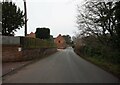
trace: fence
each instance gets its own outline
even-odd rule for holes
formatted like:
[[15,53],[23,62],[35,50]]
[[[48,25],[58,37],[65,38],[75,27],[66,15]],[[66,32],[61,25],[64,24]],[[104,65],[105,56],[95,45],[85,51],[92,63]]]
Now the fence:
[[5,45],[19,45],[23,47],[21,48],[45,48],[56,47],[53,41],[51,40],[44,40],[37,38],[21,37],[17,37],[9,36],[2,36],[2,44]]
[[2,36],[2,44],[7,45],[20,45],[20,37],[7,36]]

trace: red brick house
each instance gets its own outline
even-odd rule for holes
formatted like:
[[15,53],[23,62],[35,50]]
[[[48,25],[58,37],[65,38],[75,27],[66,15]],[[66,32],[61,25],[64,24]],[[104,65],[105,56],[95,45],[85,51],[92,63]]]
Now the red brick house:
[[56,45],[58,49],[65,49],[67,46],[65,39],[60,35],[62,34],[59,34],[54,40],[54,42]]
[[35,33],[31,32],[30,34],[27,34],[27,37],[35,38]]

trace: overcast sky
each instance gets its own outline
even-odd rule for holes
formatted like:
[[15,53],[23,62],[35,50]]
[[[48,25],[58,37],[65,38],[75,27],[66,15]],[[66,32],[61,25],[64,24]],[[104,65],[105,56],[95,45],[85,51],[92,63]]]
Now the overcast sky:
[[[60,34],[65,35],[69,34],[67,35],[73,36],[75,31],[77,31],[76,25],[75,21],[76,23],[76,16],[77,12],[76,5],[79,4],[83,3],[83,0],[32,0],[30,1],[26,0],[27,2],[27,8],[28,24],[28,35],[31,32],[35,32],[36,30],[36,28],[41,27],[45,27],[50,28],[51,34],[52,35],[55,37],[59,35]],[[13,1],[23,10],[24,5],[23,4],[23,0],[11,0]],[[24,36],[24,28],[24,27],[20,29],[22,30],[17,30],[19,31],[15,33],[17,37],[18,36]]]

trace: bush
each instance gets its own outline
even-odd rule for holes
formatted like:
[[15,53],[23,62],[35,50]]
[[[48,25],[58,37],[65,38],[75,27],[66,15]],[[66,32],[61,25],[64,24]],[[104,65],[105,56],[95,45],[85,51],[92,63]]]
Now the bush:
[[49,48],[56,47],[53,41],[47,40],[43,40],[38,38],[34,38],[24,37],[22,38],[21,39],[21,44],[23,48]]
[[35,33],[36,37],[36,38],[45,39],[49,39],[50,37],[50,29],[48,28],[37,28]]
[[104,61],[112,63],[116,64],[120,62],[120,55],[119,50],[115,49],[112,48],[101,44],[100,43],[93,45],[93,43],[89,44],[84,45],[86,46],[75,46],[75,50],[77,53],[78,54],[81,56],[82,54],[84,56],[97,58],[99,60],[106,60]]

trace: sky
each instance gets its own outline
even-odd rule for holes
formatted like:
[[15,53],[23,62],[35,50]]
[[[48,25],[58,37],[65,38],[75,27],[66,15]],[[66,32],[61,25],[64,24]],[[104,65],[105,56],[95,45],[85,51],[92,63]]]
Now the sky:
[[[28,28],[27,26],[28,30],[27,33],[29,34],[31,32],[35,32],[36,30],[36,28],[41,27],[39,28],[44,27],[51,29],[50,30],[50,34],[54,36],[55,37],[56,37],[60,34],[65,35],[70,35],[71,37],[74,36],[75,33],[74,32],[78,30],[76,26],[77,7],[76,5],[78,4],[82,4],[83,2],[83,0],[30,0],[26,0],[27,6],[27,12],[28,24]],[[19,6],[23,11],[24,7],[23,0],[11,0],[15,2],[17,6]],[[22,28],[16,32],[15,33],[16,35],[14,36],[24,36],[24,27]]]

